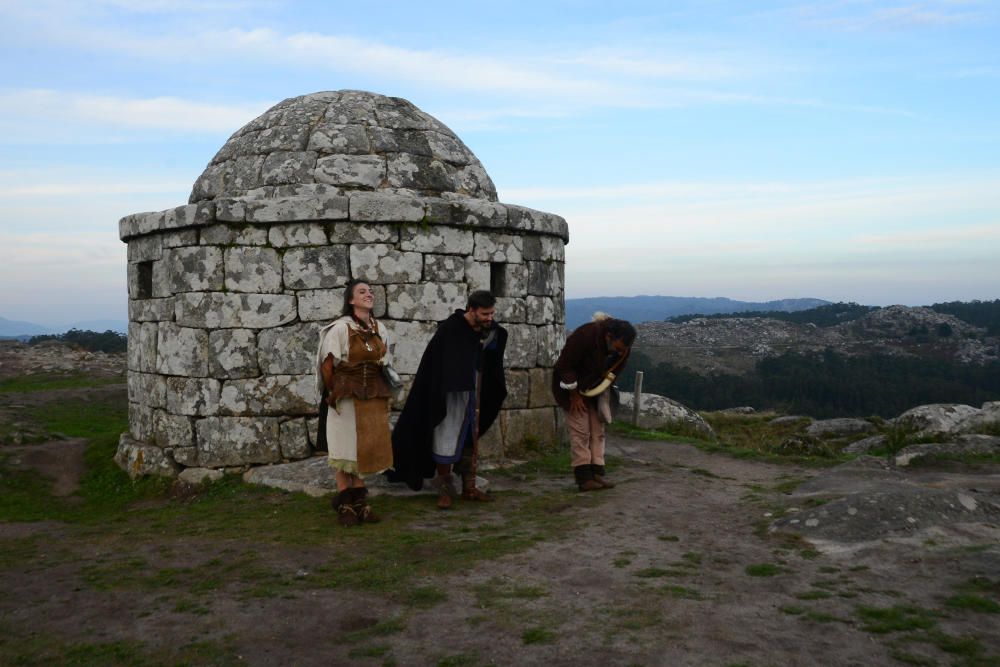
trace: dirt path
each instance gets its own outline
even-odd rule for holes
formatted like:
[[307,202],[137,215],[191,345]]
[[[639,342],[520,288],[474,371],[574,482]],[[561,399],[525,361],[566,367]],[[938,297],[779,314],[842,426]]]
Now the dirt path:
[[[191,604],[157,602],[156,592],[135,593],[101,585],[100,571],[86,568],[109,557],[108,547],[95,538],[89,551],[46,568],[44,554],[29,565],[0,570],[0,585],[13,595],[0,596],[0,626],[56,636],[62,641],[141,641],[173,656],[186,645],[189,664],[316,665],[772,665],[999,664],[1000,615],[946,607],[944,603],[971,580],[984,581],[995,601],[1000,593],[1000,547],[994,541],[975,548],[937,548],[928,543],[884,542],[853,554],[823,555],[802,541],[766,533],[772,518],[793,503],[783,492],[815,471],[711,455],[688,445],[615,439],[608,446],[619,463],[610,476],[619,484],[614,490],[576,494],[569,475],[522,482],[497,475],[498,503],[477,515],[481,524],[504,525],[517,497],[556,490],[559,500],[546,510],[570,523],[583,516],[580,528],[557,540],[542,536],[534,546],[514,554],[477,562],[465,570],[426,577],[413,588],[427,596],[427,604],[405,606],[391,596],[325,588],[291,588],[278,595],[248,598],[223,587]],[[209,556],[237,565],[248,551],[288,577],[305,576],[324,560],[320,550],[257,542],[251,535],[223,544],[192,536],[181,543],[150,540],[132,555],[178,571]],[[895,609],[904,629],[882,634],[866,630],[862,608]],[[430,530],[461,518],[462,506],[447,514],[434,511],[429,501],[419,519]],[[55,549],[65,529],[52,522],[39,524],[37,534]],[[0,524],[0,539],[27,535],[23,526]],[[207,654],[198,653],[199,642],[217,647]],[[947,637],[966,640],[966,646],[948,644]],[[455,539],[477,540],[472,529]]]

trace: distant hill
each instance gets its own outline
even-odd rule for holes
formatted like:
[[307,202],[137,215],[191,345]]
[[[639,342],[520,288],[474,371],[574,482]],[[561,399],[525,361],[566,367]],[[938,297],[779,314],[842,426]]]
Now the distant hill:
[[27,336],[55,333],[51,328],[29,322],[9,320],[0,316],[0,337],[9,338],[19,338]]
[[592,297],[566,300],[566,329],[570,330],[591,320],[594,311],[604,311],[615,317],[638,323],[649,321],[660,321],[679,315],[700,314],[704,315],[750,311],[783,311],[788,312],[810,309],[831,303],[824,300],[812,298],[784,299],[765,302],[746,302],[721,297],[711,298],[639,295],[631,297]]
[[0,339],[14,339],[25,340],[33,336],[62,334],[72,329],[83,331],[94,331],[100,333],[109,330],[121,333],[127,333],[128,326],[126,321],[108,319],[80,321],[56,326],[45,326],[30,322],[11,320],[0,317]]

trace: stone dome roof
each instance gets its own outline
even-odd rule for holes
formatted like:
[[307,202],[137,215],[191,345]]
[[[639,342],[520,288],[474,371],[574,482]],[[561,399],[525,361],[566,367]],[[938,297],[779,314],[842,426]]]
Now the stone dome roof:
[[447,126],[406,100],[362,91],[346,90],[314,93],[284,100],[236,132],[221,148],[194,184],[189,203],[228,197],[287,195],[336,191],[361,190],[418,193],[425,196],[453,195],[497,201],[496,187],[477,158]]

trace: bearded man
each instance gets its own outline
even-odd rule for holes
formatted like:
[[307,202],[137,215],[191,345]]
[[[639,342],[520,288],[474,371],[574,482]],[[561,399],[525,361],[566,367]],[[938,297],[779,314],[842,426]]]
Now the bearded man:
[[610,395],[612,382],[625,366],[637,333],[630,323],[598,313],[593,321],[576,328],[567,339],[554,368],[551,393],[564,412],[570,438],[572,464],[576,483],[581,491],[591,491],[611,488],[615,485],[605,479],[605,425],[611,421]]
[[496,297],[488,291],[478,290],[469,295],[465,310],[457,310],[440,324],[424,351],[408,397],[392,434],[394,470],[389,475],[389,480],[405,482],[413,491],[421,489],[425,478],[433,477],[432,483],[438,491],[437,507],[448,509],[458,494],[454,485],[453,470],[462,477],[462,499],[476,501],[492,500],[491,496],[476,488],[478,441],[493,423],[507,394],[503,360],[508,332],[494,321]]

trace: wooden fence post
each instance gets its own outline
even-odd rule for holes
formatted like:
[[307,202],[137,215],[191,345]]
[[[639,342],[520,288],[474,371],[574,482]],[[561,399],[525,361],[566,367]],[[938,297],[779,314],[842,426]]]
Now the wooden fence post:
[[643,371],[637,371],[634,384],[633,401],[633,407],[632,422],[633,426],[638,427],[639,418],[641,407],[642,397]]

